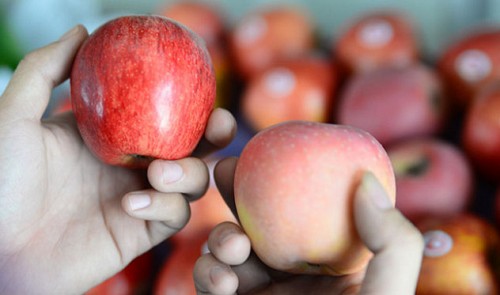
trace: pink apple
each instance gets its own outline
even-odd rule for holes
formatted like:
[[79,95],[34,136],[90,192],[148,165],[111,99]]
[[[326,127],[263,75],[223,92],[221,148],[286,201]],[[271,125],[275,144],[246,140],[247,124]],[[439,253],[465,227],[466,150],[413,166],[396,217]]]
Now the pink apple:
[[84,42],[75,59],[71,75],[71,93],[73,108],[81,135],[89,148],[96,156],[106,163],[131,167],[145,167],[153,158],[177,159],[190,155],[203,135],[210,114],[213,108],[216,92],[216,80],[210,57],[202,40],[188,29],[172,20],[159,16],[143,16],[137,15],[117,18],[101,26]]
[[288,121],[263,130],[253,137],[245,147],[237,164],[234,185],[235,202],[241,225],[251,240],[252,248],[265,264],[275,269],[295,273],[342,275],[353,273],[365,267],[372,254],[363,244],[356,232],[352,212],[353,193],[365,171],[371,171],[382,184],[393,202],[395,201],[395,182],[391,163],[384,149],[371,135],[354,127],[302,121]]
[[229,46],[237,70],[242,78],[247,79],[259,71],[264,69],[273,62],[279,59],[294,57],[307,53],[314,47],[314,25],[309,15],[302,9],[284,4],[275,6],[262,8],[249,12],[240,20],[234,26],[229,35]]
[[442,131],[446,121],[447,105],[443,96],[441,83],[435,72],[430,68],[423,65],[415,65],[402,68],[381,68],[362,75],[358,75],[349,80],[339,98],[339,104],[337,112],[338,118],[338,123],[350,125],[363,129],[369,132],[381,143],[385,146],[400,140],[421,136],[435,135]]
[[481,175],[491,180],[500,180],[500,83],[493,82],[477,93],[473,100],[467,109],[462,131],[462,141],[463,147],[470,158],[471,162]]
[[346,24],[339,37],[335,39],[332,48],[340,63],[349,75],[364,73],[382,67],[398,67],[405,66],[416,63],[418,60],[420,47],[415,25],[411,22],[409,17],[400,11],[376,11],[363,14],[347,23]]
[[334,104],[334,96],[338,78],[336,69],[332,65],[330,59],[324,56],[311,55],[306,57],[291,59],[275,63],[259,73],[254,75],[248,82],[243,92],[241,99],[242,112],[246,121],[254,130],[258,131],[278,123],[291,120],[302,120],[320,122],[328,122],[331,118],[332,109]]
[[415,139],[401,142],[388,148],[387,151],[395,172],[397,198],[396,207],[408,218],[414,221],[424,216],[449,216],[467,211],[472,200],[473,186],[473,175],[472,170],[464,153],[457,147],[451,144],[435,138],[427,138],[425,139]]
[[499,288],[497,281],[498,276],[496,272],[499,255],[499,237],[493,226],[481,217],[469,214],[463,214],[450,218],[432,218],[419,221],[417,227],[423,232],[425,243],[425,249],[416,292],[417,295],[436,294],[498,294]]

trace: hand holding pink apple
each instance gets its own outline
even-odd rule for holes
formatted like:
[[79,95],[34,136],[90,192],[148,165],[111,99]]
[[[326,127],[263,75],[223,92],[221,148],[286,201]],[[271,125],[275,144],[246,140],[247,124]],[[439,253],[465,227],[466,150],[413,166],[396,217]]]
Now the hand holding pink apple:
[[395,182],[391,163],[384,149],[371,135],[359,129],[347,126],[299,121],[289,121],[265,129],[252,138],[242,152],[235,171],[234,192],[235,203],[241,225],[252,242],[253,249],[262,261],[272,268],[293,273],[343,275],[355,273],[365,267],[371,255],[356,233],[351,211],[354,191],[365,172],[373,173],[387,192],[392,204],[395,200]]
[[[195,265],[194,276],[198,291],[214,294],[252,293],[248,291],[258,290],[270,294],[347,294],[370,291],[376,294],[413,294],[415,290],[423,246],[422,238],[418,230],[393,207],[391,199],[382,185],[370,172],[362,177],[361,184],[353,189],[352,217],[362,242],[375,254],[367,268],[353,274],[340,276],[292,274],[278,271],[267,266],[255,255],[251,253],[251,241],[241,227],[232,223],[223,223],[214,228],[208,239],[208,247],[211,252],[200,257]],[[215,177],[217,185],[230,208],[236,213],[234,194],[234,178],[238,159],[229,158],[219,162],[215,170]],[[303,239],[307,239],[318,228],[315,223],[310,222],[303,233]],[[281,250],[288,253],[289,246],[294,247],[293,242]],[[310,202],[320,201],[313,198]]]

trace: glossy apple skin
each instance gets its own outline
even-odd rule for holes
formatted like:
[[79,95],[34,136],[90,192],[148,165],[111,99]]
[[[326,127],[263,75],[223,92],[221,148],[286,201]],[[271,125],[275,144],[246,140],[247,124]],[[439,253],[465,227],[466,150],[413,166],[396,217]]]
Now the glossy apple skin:
[[302,120],[318,122],[328,122],[331,118],[332,109],[334,105],[334,96],[337,85],[338,75],[330,60],[323,56],[310,56],[306,57],[291,59],[273,64],[249,80],[241,98],[242,112],[247,122],[256,132],[278,123],[293,120]]
[[314,25],[309,15],[297,7],[286,5],[279,5],[259,9],[248,13],[233,27],[229,34],[229,48],[237,71],[243,80],[248,80],[251,76],[264,69],[276,60],[300,56],[311,51],[314,45]]
[[71,94],[74,112],[80,132],[86,144],[93,153],[105,163],[130,167],[145,167],[153,158],[170,159],[178,159],[190,155],[203,135],[210,114],[213,108],[216,92],[216,80],[210,57],[202,40],[188,29],[165,17],[136,15],[117,18],[103,25],[90,35],[77,53],[71,73]]
[[378,178],[393,202],[395,201],[395,180],[390,160],[381,145],[369,134],[353,127],[330,124],[300,121],[289,121],[268,128],[255,135],[243,149],[235,170],[235,202],[241,225],[251,240],[252,248],[265,264],[275,269],[295,273],[341,275],[353,273],[364,268],[372,255],[362,242],[356,232],[352,212],[353,193],[364,171],[371,171]]
[[481,175],[491,180],[500,180],[500,90],[500,84],[495,83],[487,86],[481,91],[476,96],[466,112],[465,119],[462,131],[462,141],[463,147],[470,158],[471,162]]
[[436,135],[442,131],[447,121],[447,101],[443,95],[442,85],[440,79],[432,69],[423,65],[414,65],[402,68],[384,68],[375,70],[371,72],[353,77],[345,87],[339,97],[339,105],[337,111],[337,123],[351,125],[368,131],[381,143],[385,146],[402,140],[416,137]]
[[389,147],[387,151],[393,166],[396,178],[396,191],[397,199],[396,206],[408,219],[415,221],[422,217],[433,216],[445,217],[465,212],[472,201],[474,182],[472,169],[463,151],[450,143],[434,138],[420,138],[401,142]]
[[400,11],[376,11],[364,14],[348,22],[338,38],[335,38],[332,48],[335,54],[347,75],[351,75],[365,73],[383,67],[398,67],[405,66],[416,63],[418,59],[420,46],[415,26],[410,20],[411,19]]
[[[499,290],[496,281],[497,275],[494,270],[497,266],[499,255],[498,234],[490,223],[477,216],[469,214],[463,214],[450,218],[438,218],[422,220],[416,225],[423,233],[426,245],[417,287],[416,295],[433,294],[453,295],[458,294],[496,294]],[[442,236],[444,232],[448,239],[430,239],[431,231],[437,231]]]
[[461,36],[449,44],[442,53],[437,62],[437,67],[444,80],[449,96],[453,98],[454,105],[460,108],[466,107],[472,101],[478,90],[482,88],[489,83],[500,79],[500,30],[491,28],[481,28],[467,33]]
[[212,3],[196,1],[183,1],[161,6],[158,10],[159,14],[172,19],[186,26],[205,41],[208,50],[214,67],[217,83],[217,94],[215,103],[215,107],[222,107],[227,108],[231,107],[231,101],[230,94],[232,82],[231,75],[232,72],[229,55],[226,44],[227,30],[224,16],[221,9]]
[[153,262],[154,256],[152,251],[148,251],[135,259],[121,271],[105,281],[85,293],[85,295],[135,295],[148,294],[150,291],[150,287],[153,281]]

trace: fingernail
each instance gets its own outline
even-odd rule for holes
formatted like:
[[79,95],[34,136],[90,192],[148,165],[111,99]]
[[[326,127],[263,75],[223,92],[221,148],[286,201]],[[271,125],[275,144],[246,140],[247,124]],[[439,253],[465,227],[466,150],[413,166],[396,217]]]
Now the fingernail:
[[368,195],[376,206],[381,209],[386,209],[391,208],[394,206],[388,197],[387,193],[372,172],[365,172],[362,178],[360,190],[365,194]]
[[164,183],[169,184],[167,183],[172,183],[180,180],[183,176],[184,175],[182,167],[178,164],[174,162],[164,162],[163,167],[162,179]]
[[74,35],[80,29],[80,25],[77,25],[65,33],[60,37],[59,41],[63,41],[68,39]]
[[237,233],[232,230],[227,230],[223,232],[222,231],[221,235],[218,240],[218,244],[222,246],[224,244],[231,239],[237,235]]
[[129,204],[131,209],[135,211],[136,210],[142,209],[148,207],[151,203],[151,198],[149,195],[145,194],[133,194],[129,195]]

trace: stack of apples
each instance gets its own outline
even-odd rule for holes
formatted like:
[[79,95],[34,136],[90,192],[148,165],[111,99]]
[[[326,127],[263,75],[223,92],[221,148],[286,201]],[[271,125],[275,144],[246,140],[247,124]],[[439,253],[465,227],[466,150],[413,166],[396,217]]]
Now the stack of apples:
[[[393,10],[367,11],[353,18],[327,40],[317,38],[317,27],[307,9],[284,4],[258,7],[230,24],[221,8],[198,2],[185,2],[160,7],[157,13],[167,17],[159,19],[172,27],[155,36],[156,28],[144,35],[116,40],[96,37],[104,30],[98,29],[89,40],[97,40],[99,51],[90,45],[82,49],[76,59],[72,77],[72,107],[85,142],[97,157],[110,164],[142,169],[154,158],[175,159],[190,155],[201,137],[214,104],[228,108],[243,126],[251,126],[252,135],[240,137],[234,188],[239,220],[232,216],[213,182],[202,199],[191,204],[192,214],[190,223],[170,240],[173,246],[158,272],[153,274],[156,294],[170,294],[177,286],[182,294],[194,294],[191,271],[211,228],[223,221],[239,222],[252,240],[252,247],[264,262],[277,269],[308,274],[346,275],[362,269],[372,256],[357,237],[350,215],[353,189],[367,169],[379,179],[396,207],[421,230],[427,242],[417,294],[493,294],[498,291],[495,258],[498,262],[500,211],[500,29],[476,30],[451,41],[433,61],[422,53],[417,23],[405,12]],[[133,16],[122,33],[143,32]],[[119,62],[133,58],[136,64],[155,60],[151,68],[130,68],[131,63]],[[109,56],[104,51],[116,45],[124,50]],[[125,82],[111,77],[111,71],[127,71],[112,77],[128,77]],[[290,224],[300,229],[300,237],[292,236]],[[215,155],[217,160],[227,155],[223,149]],[[157,50],[158,44],[172,46],[165,50]],[[187,143],[183,151],[178,151],[178,143]],[[180,41],[172,41],[170,33],[180,37]],[[308,221],[320,225],[311,230]],[[265,243],[270,235],[276,244]],[[97,135],[107,140],[106,147]]]

